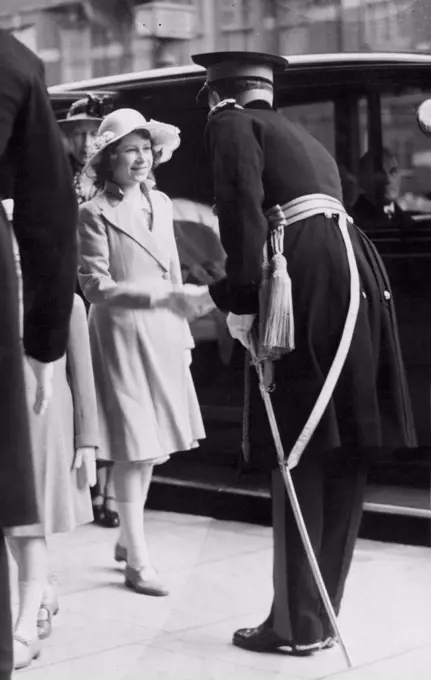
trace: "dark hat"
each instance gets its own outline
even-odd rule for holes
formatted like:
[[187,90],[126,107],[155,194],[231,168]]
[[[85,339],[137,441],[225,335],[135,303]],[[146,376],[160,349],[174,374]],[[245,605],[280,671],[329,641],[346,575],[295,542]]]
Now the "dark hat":
[[73,103],[67,113],[66,118],[59,120],[58,122],[62,127],[83,121],[87,121],[94,122],[97,126],[102,122],[103,116],[104,97],[90,94],[88,96]]
[[284,58],[273,54],[245,51],[229,51],[225,52],[206,53],[191,56],[193,62],[207,69],[207,79],[204,86],[198,95],[198,102],[202,98],[201,96],[210,84],[220,80],[242,78],[253,78],[267,82],[272,84],[274,80],[274,73],[281,72],[287,68],[289,62]]

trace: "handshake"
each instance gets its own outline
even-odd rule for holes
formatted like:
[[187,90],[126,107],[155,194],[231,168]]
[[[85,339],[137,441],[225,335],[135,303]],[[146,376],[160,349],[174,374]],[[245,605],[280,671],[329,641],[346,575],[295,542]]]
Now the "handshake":
[[165,293],[153,300],[153,308],[163,308],[168,309],[173,313],[189,321],[193,321],[195,319],[206,315],[215,309],[216,307],[209,293],[208,286],[200,286],[192,284],[184,284],[183,286],[173,289],[167,293]]

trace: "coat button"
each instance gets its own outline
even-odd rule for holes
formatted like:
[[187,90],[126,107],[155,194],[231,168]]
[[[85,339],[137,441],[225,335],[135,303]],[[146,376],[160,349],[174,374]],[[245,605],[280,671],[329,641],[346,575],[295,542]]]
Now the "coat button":
[[389,300],[391,297],[391,295],[389,291],[385,290],[384,292],[384,296],[385,300]]
[[366,293],[364,292],[366,291],[362,291],[362,295],[364,299],[365,298],[366,300],[367,296]]
[[168,272],[163,273],[163,279],[168,280],[170,277]]

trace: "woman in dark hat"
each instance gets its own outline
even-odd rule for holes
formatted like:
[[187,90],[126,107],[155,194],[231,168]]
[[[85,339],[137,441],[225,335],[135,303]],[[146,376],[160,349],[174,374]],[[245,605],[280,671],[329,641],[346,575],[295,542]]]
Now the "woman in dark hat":
[[95,192],[93,184],[89,178],[82,175],[82,170],[87,160],[89,151],[97,133],[98,128],[103,118],[103,98],[92,95],[88,96],[73,103],[70,108],[65,118],[58,121],[64,136],[74,178],[75,189],[79,203],[90,199]]
[[[64,119],[58,121],[66,140],[68,152],[74,178],[74,185],[79,204],[91,199],[98,192],[94,182],[87,174],[83,173],[84,166],[88,159],[90,150],[95,139],[106,108],[106,103],[104,98],[89,94],[88,96],[73,103]],[[119,527],[119,517],[115,507],[114,493],[112,479],[112,465],[98,462],[97,477],[97,485],[92,490],[94,519],[96,523],[109,528]],[[81,294],[79,283],[76,290]]]

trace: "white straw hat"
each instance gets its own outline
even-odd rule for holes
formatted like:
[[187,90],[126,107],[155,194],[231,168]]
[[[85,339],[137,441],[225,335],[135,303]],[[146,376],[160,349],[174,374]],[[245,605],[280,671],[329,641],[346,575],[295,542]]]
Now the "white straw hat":
[[180,131],[175,126],[153,120],[147,121],[141,113],[133,109],[123,108],[108,114],[103,120],[98,130],[97,135],[92,144],[89,151],[89,158],[84,169],[84,172],[96,163],[102,151],[112,144],[120,140],[127,135],[135,131],[146,130],[149,134],[154,148],[162,153],[158,163],[163,163],[169,160],[180,144]]

